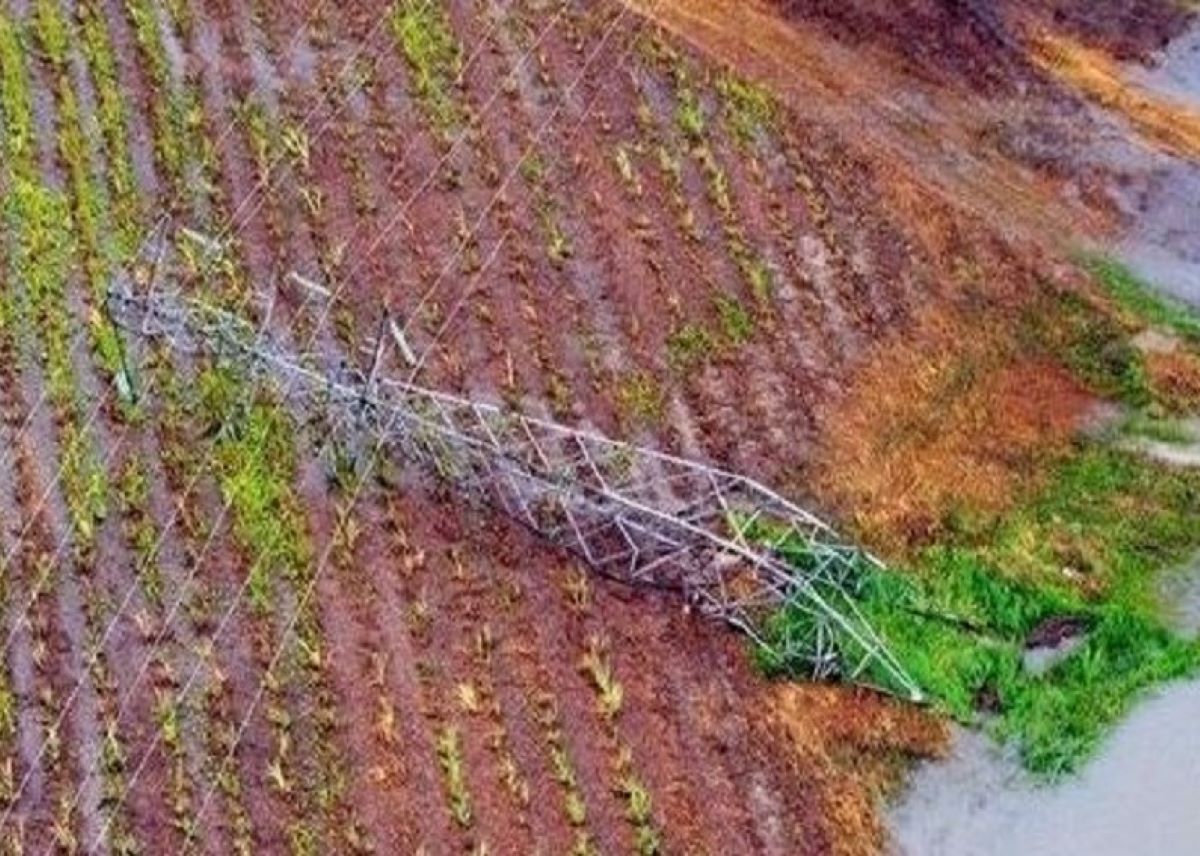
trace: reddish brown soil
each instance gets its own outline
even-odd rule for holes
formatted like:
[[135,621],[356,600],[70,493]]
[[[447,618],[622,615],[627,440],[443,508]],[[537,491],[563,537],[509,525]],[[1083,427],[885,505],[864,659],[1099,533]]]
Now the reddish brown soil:
[[824,494],[853,516],[857,525],[873,540],[892,548],[923,544],[936,537],[949,514],[966,507],[995,512],[1007,506],[1018,490],[1027,490],[1047,461],[1068,448],[1094,401],[1062,367],[1023,355],[1017,343],[996,332],[1003,330],[993,310],[966,317],[940,315],[924,319],[916,338],[897,339],[876,352],[847,401],[828,415],[840,430],[828,432],[819,477]]

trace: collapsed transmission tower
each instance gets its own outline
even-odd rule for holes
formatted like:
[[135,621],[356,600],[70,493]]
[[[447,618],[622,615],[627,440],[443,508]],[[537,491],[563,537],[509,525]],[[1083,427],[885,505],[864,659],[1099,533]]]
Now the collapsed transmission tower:
[[410,352],[394,324],[381,324],[378,341],[364,351],[373,355],[370,369],[319,370],[312,355],[291,350],[271,333],[268,320],[258,325],[167,286],[154,285],[138,294],[131,281],[119,281],[109,290],[108,314],[123,329],[183,351],[228,361],[273,386],[308,412],[325,413],[328,424],[350,426],[356,435],[445,483],[470,500],[496,508],[552,542],[573,552],[594,572],[632,585],[676,590],[699,612],[724,620],[748,634],[772,661],[806,671],[813,679],[850,681],[920,701],[921,690],[862,614],[858,601],[880,563],[857,547],[845,542],[824,522],[755,481],[732,472],[384,376],[380,356],[390,340],[399,353]]

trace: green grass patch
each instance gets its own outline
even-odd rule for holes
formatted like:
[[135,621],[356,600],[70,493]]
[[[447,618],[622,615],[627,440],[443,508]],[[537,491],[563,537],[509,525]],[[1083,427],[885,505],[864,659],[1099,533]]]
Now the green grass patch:
[[[945,713],[965,722],[983,723],[998,737],[1016,744],[1027,767],[1049,778],[1076,770],[1142,692],[1156,684],[1194,674],[1200,664],[1200,645],[1173,635],[1162,622],[1154,592],[1157,572],[1181,563],[1200,546],[1200,472],[1167,469],[1128,452],[1090,443],[1061,465],[1047,486],[1014,511],[994,518],[963,521],[944,543],[920,553],[903,572],[868,572],[857,601],[865,616],[883,636],[907,671]],[[1080,647],[1042,674],[1025,670],[1021,659],[1031,634],[1047,620],[1067,618],[1088,628]],[[778,612],[767,628],[774,639],[785,638],[807,619],[796,609]],[[762,660],[772,673],[802,672],[804,665]],[[871,678],[886,685],[886,675],[872,673]]]
[[1151,324],[1169,329],[1193,344],[1200,344],[1200,313],[1185,304],[1159,294],[1147,283],[1126,266],[1117,260],[1101,256],[1085,256],[1082,264],[1121,306]]
[[1187,445],[1199,439],[1194,429],[1185,422],[1178,419],[1152,417],[1142,413],[1135,413],[1128,417],[1123,424],[1121,430],[1125,435],[1173,445]]
[[1134,408],[1146,407],[1153,399],[1142,356],[1119,323],[1075,294],[1062,292],[1036,302],[1027,309],[1021,321],[1020,333],[1027,349],[1033,352],[1043,351],[1062,361],[1081,382],[1098,395],[1120,401]]

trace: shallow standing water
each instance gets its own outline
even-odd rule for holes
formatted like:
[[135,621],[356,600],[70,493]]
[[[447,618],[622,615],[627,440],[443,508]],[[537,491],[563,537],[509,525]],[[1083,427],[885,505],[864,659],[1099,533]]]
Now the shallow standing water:
[[1112,734],[1098,756],[1075,777],[1054,787],[1037,787],[1013,760],[982,735],[964,731],[957,736],[954,753],[947,761],[926,764],[916,772],[903,799],[889,813],[894,853],[904,856],[1123,856],[1136,853],[1158,856],[1192,856],[1200,852],[1200,682],[1166,687],[1138,706],[1127,720]]
[[[1132,161],[1143,161],[1135,173],[1141,175],[1124,189],[1125,207],[1134,222],[1129,234],[1116,250],[1141,275],[1178,299],[1200,307],[1200,162],[1143,151],[1116,155],[1117,162],[1126,166]],[[1190,30],[1173,41],[1152,69],[1137,67],[1130,69],[1130,80],[1152,93],[1200,112],[1200,22],[1196,22]]]
[[[1017,760],[979,732],[959,731],[950,759],[921,765],[888,816],[892,852],[900,856],[1125,856],[1193,856],[1200,853],[1200,681],[1162,688],[1139,704],[1107,740],[1095,758],[1077,775],[1055,786],[1038,786],[1022,769]],[[1162,154],[1119,138],[1098,143],[1090,155],[1130,176],[1118,199],[1133,225],[1117,252],[1142,275],[1173,296],[1200,307],[1200,163]],[[1200,22],[1173,43],[1153,70],[1133,69],[1130,77],[1145,89],[1200,109],[1200,27]],[[1171,581],[1163,596],[1175,600],[1181,632],[1194,634],[1200,626],[1197,598],[1200,556]]]

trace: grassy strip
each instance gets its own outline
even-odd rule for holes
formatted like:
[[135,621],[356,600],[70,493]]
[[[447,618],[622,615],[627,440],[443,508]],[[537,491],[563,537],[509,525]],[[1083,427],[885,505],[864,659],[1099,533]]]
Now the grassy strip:
[[[860,607],[913,676],[942,710],[966,722],[986,720],[995,734],[1018,745],[1029,769],[1050,777],[1076,770],[1146,687],[1195,673],[1200,664],[1200,646],[1172,635],[1160,618],[1154,592],[1155,571],[1183,561],[1200,545],[1200,472],[1167,469],[1129,453],[1098,444],[1085,446],[1061,467],[1047,488],[1024,505],[994,520],[963,521],[945,543],[920,553],[904,575],[874,574],[864,587]],[[1023,668],[1022,657],[1031,634],[1049,620],[1067,618],[1086,627],[1086,638],[1074,652],[1040,676]],[[779,639],[798,632],[801,613],[786,611],[773,619],[771,632]],[[788,672],[795,666],[780,662],[763,662],[769,671]]]
[[1107,257],[1092,255],[1082,257],[1082,264],[1118,303],[1127,310],[1151,324],[1167,328],[1194,344],[1200,344],[1200,313],[1187,305],[1156,293],[1152,287],[1121,262]]

